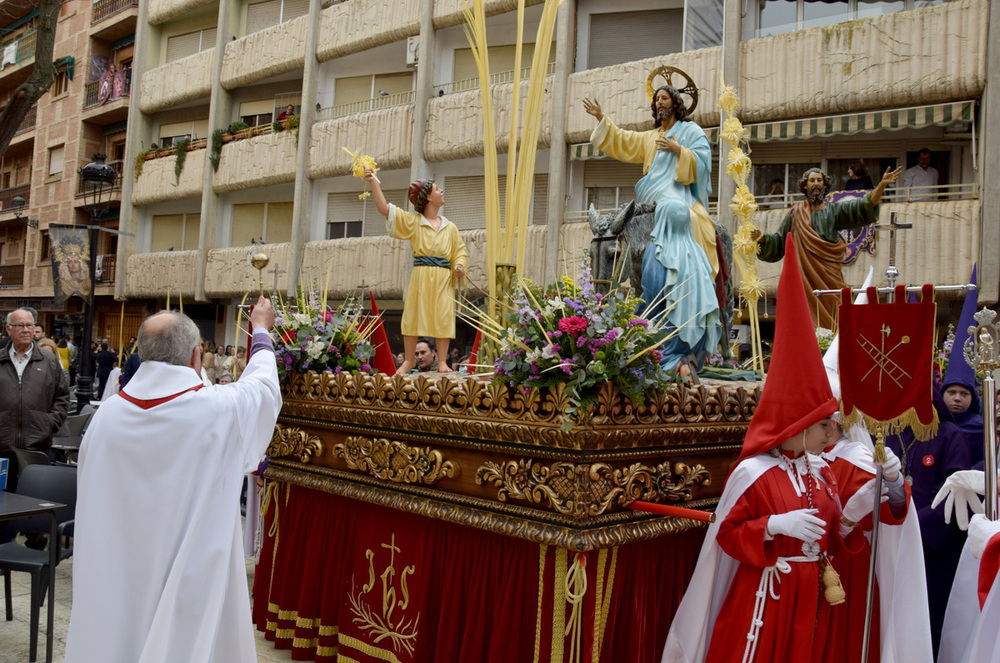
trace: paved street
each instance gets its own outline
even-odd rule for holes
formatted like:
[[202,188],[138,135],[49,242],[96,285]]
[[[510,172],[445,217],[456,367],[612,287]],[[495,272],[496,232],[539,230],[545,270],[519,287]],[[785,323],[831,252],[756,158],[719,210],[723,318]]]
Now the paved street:
[[[26,663],[29,659],[30,575],[26,573],[12,573],[13,622],[6,622],[0,616],[0,663]],[[53,662],[60,663],[64,662],[65,644],[71,608],[72,596],[71,579],[73,559],[69,558],[57,567]],[[263,634],[254,629],[257,644],[258,660],[262,663],[292,660],[289,651],[276,651],[271,643],[264,640]],[[38,653],[37,661],[44,661],[47,604],[41,608]],[[246,561],[248,586],[252,585],[254,569],[252,559]]]

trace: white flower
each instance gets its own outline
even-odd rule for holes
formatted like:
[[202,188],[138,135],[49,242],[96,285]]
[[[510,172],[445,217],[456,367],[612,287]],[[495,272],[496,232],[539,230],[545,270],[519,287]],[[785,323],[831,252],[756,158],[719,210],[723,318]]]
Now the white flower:
[[299,325],[307,325],[311,323],[310,317],[306,314],[296,313],[292,316]]
[[562,311],[565,307],[565,302],[561,299],[552,299],[547,302],[544,307],[543,310],[544,315],[550,316],[557,311]]
[[318,341],[309,341],[306,347],[306,353],[312,360],[316,360],[324,352],[325,348],[323,343]]

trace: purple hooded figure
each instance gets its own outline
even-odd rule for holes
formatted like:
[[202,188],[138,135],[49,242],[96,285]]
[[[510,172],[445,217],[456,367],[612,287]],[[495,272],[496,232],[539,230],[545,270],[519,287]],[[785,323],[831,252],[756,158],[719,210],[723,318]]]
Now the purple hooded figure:
[[886,436],[886,444],[900,459],[903,473],[912,488],[912,505],[917,511],[922,540],[933,645],[935,656],[939,645],[944,616],[953,580],[967,534],[959,529],[955,520],[950,524],[944,523],[943,504],[932,510],[931,502],[949,475],[957,471],[971,469],[969,446],[963,433],[955,422],[939,392],[934,390],[934,405],[940,420],[937,435],[928,441],[917,441],[909,428],[899,435]]
[[[947,369],[941,385],[942,396],[952,416],[964,434],[969,444],[971,461],[975,469],[982,469],[984,456],[984,422],[981,412],[981,404],[975,372],[965,359],[964,346],[969,337],[968,328],[975,325],[974,315],[977,307],[977,290],[967,292],[949,359]],[[977,284],[976,268],[974,265],[970,283]]]

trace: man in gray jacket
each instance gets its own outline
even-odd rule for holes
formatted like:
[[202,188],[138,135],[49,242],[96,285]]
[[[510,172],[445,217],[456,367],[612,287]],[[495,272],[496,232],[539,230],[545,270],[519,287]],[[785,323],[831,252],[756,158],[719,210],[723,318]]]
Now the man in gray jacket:
[[52,438],[66,419],[70,398],[66,377],[57,358],[41,351],[33,340],[35,322],[31,313],[24,309],[17,309],[8,315],[6,328],[10,339],[0,350],[0,455],[15,448],[48,452],[52,443]]

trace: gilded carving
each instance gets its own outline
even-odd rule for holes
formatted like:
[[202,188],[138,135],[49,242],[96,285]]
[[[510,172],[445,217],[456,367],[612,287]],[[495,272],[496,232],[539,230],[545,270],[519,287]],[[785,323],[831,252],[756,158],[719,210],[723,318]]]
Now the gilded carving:
[[527,459],[498,462],[487,461],[476,472],[476,484],[490,483],[498,488],[497,499],[504,502],[512,499],[524,501],[537,506],[548,506],[560,513],[576,518],[583,518],[601,515],[616,505],[626,507],[636,500],[681,502],[693,500],[693,486],[710,484],[710,473],[701,465],[664,462],[654,468],[638,463],[622,468],[614,468],[607,463],[582,464],[567,462],[557,462],[546,464]]
[[759,386],[680,386],[655,395],[642,404],[634,404],[607,384],[592,407],[570,430],[562,429],[562,415],[570,401],[562,385],[542,390],[511,389],[507,385],[484,382],[471,376],[441,376],[430,379],[424,376],[356,376],[327,373],[295,375],[284,386],[283,416],[465,439],[487,439],[498,442],[558,449],[597,450],[691,445],[701,443],[740,444],[759,397]]
[[[473,505],[474,499],[461,498],[464,503],[456,503],[454,497],[446,501],[404,492],[394,488],[357,483],[351,475],[326,468],[311,467],[308,472],[279,460],[271,463],[264,473],[266,478],[403,511],[451,523],[468,526],[537,543],[582,552],[653,539],[664,535],[680,533],[701,526],[693,521],[671,518],[649,518],[635,514],[624,514],[633,520],[582,529],[540,521],[530,517],[500,513],[495,510]],[[323,469],[323,474],[314,473],[316,469]]]
[[459,474],[461,468],[451,461],[446,461],[441,451],[426,447],[411,447],[402,442],[383,438],[371,438],[363,436],[349,436],[344,443],[333,445],[334,453],[345,461],[350,469],[366,472],[377,478],[398,483],[422,483],[431,485],[445,477],[452,478]]
[[284,426],[278,422],[276,426],[266,453],[270,457],[278,458],[283,457],[294,457],[303,463],[308,463],[311,458],[321,456],[323,447],[321,441],[318,437],[309,435],[306,431],[299,428]]

